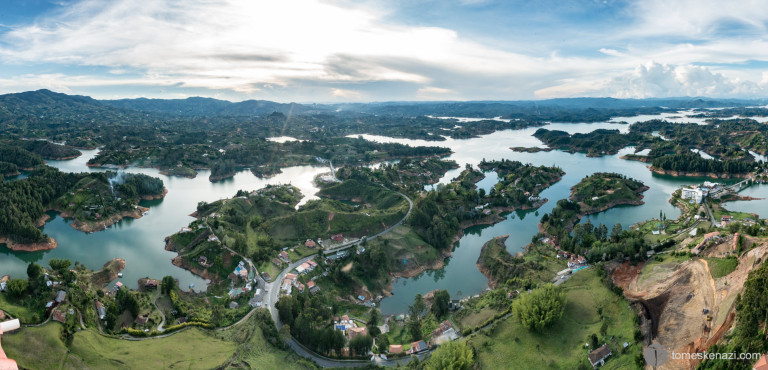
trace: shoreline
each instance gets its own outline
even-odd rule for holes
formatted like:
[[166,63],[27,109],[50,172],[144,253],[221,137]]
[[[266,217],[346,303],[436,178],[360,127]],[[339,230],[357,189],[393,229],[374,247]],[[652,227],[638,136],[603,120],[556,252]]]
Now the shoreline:
[[706,177],[714,179],[722,179],[739,178],[744,179],[749,177],[750,173],[738,174],[725,173],[721,174],[714,173],[696,172],[673,171],[669,171],[661,169],[656,168],[652,166],[645,166],[652,172],[661,175],[666,175],[676,177]]
[[58,242],[54,238],[50,237],[48,242],[32,243],[24,244],[15,242],[7,236],[0,236],[0,243],[5,243],[7,248],[13,251],[20,252],[33,252],[49,250],[55,249],[58,245]]
[[484,253],[487,253],[487,249],[490,244],[498,241],[503,245],[510,236],[509,234],[498,236],[490,240],[483,244],[481,248],[480,253],[476,262],[477,267],[480,272],[487,278],[488,282],[488,288],[494,289],[498,286],[499,282],[498,278],[493,276],[485,265],[483,261],[483,257]]
[[394,283],[397,278],[413,278],[429,270],[438,270],[445,267],[445,259],[451,257],[455,245],[464,235],[464,231],[468,228],[476,226],[489,225],[494,225],[507,219],[507,218],[501,215],[519,210],[529,210],[536,209],[547,203],[548,199],[545,198],[533,206],[526,205],[519,207],[491,207],[495,212],[484,219],[468,222],[464,222],[460,224],[460,229],[451,241],[450,249],[441,251],[441,256],[431,263],[404,270],[396,273],[390,272],[389,275],[392,279],[390,281],[382,291],[384,296],[391,296],[394,289]]

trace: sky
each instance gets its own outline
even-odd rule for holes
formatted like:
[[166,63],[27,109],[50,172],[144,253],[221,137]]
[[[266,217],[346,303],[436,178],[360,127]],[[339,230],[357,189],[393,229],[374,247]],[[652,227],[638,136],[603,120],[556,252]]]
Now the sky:
[[45,89],[106,99],[146,97],[159,98],[211,97],[235,101],[262,99],[283,102],[345,102],[439,100],[525,100],[583,96],[629,98],[699,96],[737,98],[766,98],[768,91],[768,0],[674,0],[617,1],[569,0],[203,0],[1,0],[0,5],[0,93]]

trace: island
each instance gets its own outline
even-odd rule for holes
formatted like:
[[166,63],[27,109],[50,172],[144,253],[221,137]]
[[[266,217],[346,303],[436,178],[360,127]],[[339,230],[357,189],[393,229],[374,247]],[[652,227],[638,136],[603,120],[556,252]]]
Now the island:
[[163,197],[166,192],[162,180],[145,175],[120,172],[65,173],[49,166],[39,165],[30,172],[29,177],[0,184],[0,193],[5,194],[0,199],[0,235],[11,249],[23,251],[35,251],[55,248],[58,243],[39,229],[49,217],[45,212],[51,210],[60,212],[63,217],[73,218],[71,226],[79,231],[90,232],[103,230],[125,217],[139,218],[148,210],[137,205],[141,199],[157,199]]
[[586,215],[601,212],[619,205],[644,205],[642,193],[650,188],[639,181],[617,173],[610,173],[598,172],[586,177],[571,189],[571,193],[569,199],[578,203],[580,207],[582,214]]
[[540,231],[555,236],[560,235],[564,232],[569,232],[573,230],[575,224],[585,215],[598,213],[619,205],[639,205],[643,204],[641,193],[649,189],[643,183],[620,174],[598,172],[582,179],[578,184],[571,188],[571,193],[568,199],[560,200],[550,214],[546,214],[542,217],[539,227]]

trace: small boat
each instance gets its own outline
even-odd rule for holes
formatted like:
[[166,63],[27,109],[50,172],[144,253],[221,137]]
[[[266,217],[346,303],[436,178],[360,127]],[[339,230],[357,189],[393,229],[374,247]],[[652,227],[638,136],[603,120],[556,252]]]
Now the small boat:
[[195,287],[195,284],[194,283],[190,283],[189,286],[190,290],[191,289]]
[[124,277],[122,276],[124,275],[120,272],[121,273],[118,273],[117,277],[120,278]]

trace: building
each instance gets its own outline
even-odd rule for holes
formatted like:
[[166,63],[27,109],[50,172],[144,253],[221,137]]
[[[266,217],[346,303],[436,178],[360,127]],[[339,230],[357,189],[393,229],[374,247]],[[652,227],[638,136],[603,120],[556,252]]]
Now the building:
[[149,279],[145,281],[144,286],[145,289],[155,289],[157,288],[159,284],[158,280],[150,279]]
[[401,345],[390,345],[389,348],[389,353],[392,354],[398,354],[403,352],[403,346]]
[[347,335],[348,333],[349,339],[350,341],[359,335],[367,335],[367,327],[363,326],[361,327],[354,327],[348,328]]
[[58,309],[57,309],[53,311],[52,315],[52,319],[61,323],[65,323],[66,319],[66,314],[62,311]]
[[56,295],[55,301],[57,302],[55,303],[60,303],[64,301],[66,298],[66,292],[62,290],[59,290]]
[[335,234],[330,237],[333,242],[335,242],[340,243],[338,242],[343,242],[344,238],[342,234]]
[[136,316],[135,323],[138,325],[143,326],[147,324],[148,322],[148,316],[138,316],[137,318]]
[[187,227],[182,227],[180,231],[180,233],[184,233],[191,232],[192,230],[191,228]]
[[104,320],[106,316],[106,310],[104,306],[100,301],[96,301],[96,307],[98,315],[100,320]]
[[308,238],[305,242],[305,246],[309,248],[315,248],[317,245],[313,240],[309,239]]
[[752,369],[755,370],[768,370],[768,356],[764,355],[762,355],[760,359],[756,362]]
[[291,261],[290,257],[286,251],[281,251],[279,254],[279,258],[283,261],[287,263],[290,263]]
[[269,282],[271,281],[271,277],[269,273],[265,272],[264,272],[261,274],[264,281]]
[[683,188],[681,192],[681,195],[682,199],[689,199],[695,202],[696,203],[701,203],[703,199],[704,194],[702,190],[695,187],[693,188]]
[[240,305],[236,302],[232,301],[231,303],[230,301],[229,308],[232,309],[237,309],[239,306]]
[[721,226],[724,227],[731,223],[732,221],[731,217],[728,215],[723,215],[721,218]]
[[604,345],[589,353],[588,358],[593,367],[596,368],[605,364],[605,359],[611,355],[612,351],[608,345]]
[[219,239],[216,235],[212,234],[210,235],[209,235],[207,240],[210,242],[214,242],[218,243],[219,241]]
[[411,354],[416,354],[428,350],[428,347],[426,343],[427,342],[421,341],[411,343],[411,348],[408,353]]
[[694,248],[693,248],[691,252],[695,255],[698,255],[704,248],[707,244],[709,242],[713,240],[719,239],[719,233],[717,232],[713,232],[711,233],[705,234],[704,239]]

